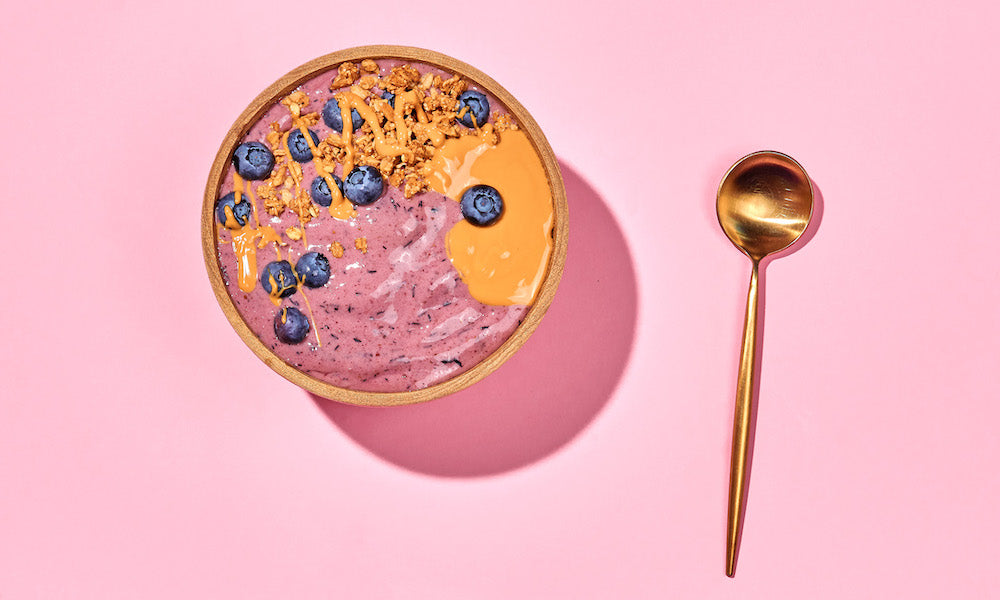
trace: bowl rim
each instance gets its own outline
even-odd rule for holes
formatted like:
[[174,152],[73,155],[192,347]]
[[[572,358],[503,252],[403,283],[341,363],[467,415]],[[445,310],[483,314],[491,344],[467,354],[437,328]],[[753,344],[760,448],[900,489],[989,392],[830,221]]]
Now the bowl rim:
[[[497,369],[519,349],[536,329],[551,304],[563,272],[568,246],[568,205],[563,181],[555,154],[537,123],[520,103],[496,81],[475,67],[441,53],[416,47],[393,45],[370,45],[345,49],[318,57],[290,71],[262,91],[238,117],[224,138],[209,173],[201,214],[201,231],[205,264],[216,299],[233,328],[254,354],[279,375],[309,392],[342,403],[366,406],[395,406],[424,402],[457,392],[479,381]],[[222,278],[217,249],[217,227],[214,208],[232,152],[246,133],[273,104],[308,80],[345,62],[355,62],[365,59],[399,59],[423,63],[457,74],[490,93],[504,104],[528,138],[542,162],[553,200],[553,246],[547,269],[534,303],[527,312],[522,322],[499,348],[470,369],[454,377],[418,390],[395,392],[368,392],[335,386],[300,371],[285,362],[259,340],[239,314]]]

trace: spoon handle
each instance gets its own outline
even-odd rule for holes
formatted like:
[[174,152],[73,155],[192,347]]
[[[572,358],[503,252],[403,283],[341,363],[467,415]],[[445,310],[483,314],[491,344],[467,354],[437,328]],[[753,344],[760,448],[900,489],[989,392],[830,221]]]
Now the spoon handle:
[[748,295],[742,347],[737,386],[731,464],[729,499],[726,575],[732,578],[735,574],[737,551],[742,530],[742,524],[745,507],[749,442],[752,412],[754,383],[756,379],[755,358],[757,339],[758,273],[758,261],[754,259]]

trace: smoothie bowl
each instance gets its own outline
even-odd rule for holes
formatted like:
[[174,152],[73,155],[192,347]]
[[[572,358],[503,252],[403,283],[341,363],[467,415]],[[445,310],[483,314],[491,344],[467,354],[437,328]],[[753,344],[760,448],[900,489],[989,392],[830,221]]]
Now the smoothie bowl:
[[203,248],[210,282],[226,317],[250,349],[278,374],[314,394],[345,403],[388,406],[426,401],[463,389],[491,373],[521,347],[540,322],[556,291],[566,256],[568,208],[555,155],[535,121],[509,93],[485,74],[459,61],[431,51],[399,46],[368,46],[341,51],[313,60],[284,76],[259,95],[239,117],[223,141],[210,172],[201,217]]

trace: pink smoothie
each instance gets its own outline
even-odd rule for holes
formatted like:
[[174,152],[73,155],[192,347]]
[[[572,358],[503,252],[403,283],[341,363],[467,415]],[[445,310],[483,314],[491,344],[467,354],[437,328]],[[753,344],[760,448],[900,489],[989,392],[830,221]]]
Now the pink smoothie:
[[[405,198],[402,190],[386,183],[386,192],[370,206],[356,206],[357,216],[348,220],[334,219],[324,208],[304,226],[304,239],[295,241],[282,234],[283,247],[270,243],[257,250],[257,275],[278,256],[294,265],[302,254],[312,251],[323,253],[331,264],[331,279],[325,286],[316,289],[299,286],[298,291],[275,305],[258,281],[252,292],[245,292],[238,288],[232,231],[217,225],[217,248],[223,279],[240,315],[258,338],[286,363],[313,377],[336,386],[360,391],[391,392],[418,390],[443,381],[470,369],[500,347],[523,320],[527,305],[491,306],[474,300],[445,252],[445,234],[463,218],[458,202],[431,190]],[[295,307],[311,319],[311,328],[305,340],[296,345],[279,342],[274,330],[275,316],[283,307]],[[241,141],[262,141],[275,121],[284,132],[292,126],[287,107],[277,104],[266,112]],[[318,112],[334,93],[329,88],[335,70],[314,77],[299,88],[312,100],[305,111]],[[280,234],[301,223],[295,213],[286,209],[278,218],[267,214],[259,197],[254,208],[262,226],[269,225]],[[219,198],[233,190],[233,166],[224,175]],[[304,187],[317,176],[314,165],[302,162]],[[310,127],[322,140],[332,132],[321,120]],[[492,117],[506,110],[497,99],[489,95]],[[344,247],[343,257],[334,257],[329,247],[335,241]],[[421,73],[431,72],[451,76],[427,65],[415,64]],[[400,61],[378,61],[383,74]],[[366,252],[354,246],[363,237]],[[246,181],[253,191],[260,182]],[[343,177],[339,164],[335,173]]]

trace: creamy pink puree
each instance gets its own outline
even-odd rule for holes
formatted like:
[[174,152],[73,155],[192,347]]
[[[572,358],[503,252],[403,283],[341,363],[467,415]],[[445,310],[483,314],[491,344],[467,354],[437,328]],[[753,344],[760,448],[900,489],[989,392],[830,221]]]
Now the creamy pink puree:
[[[332,218],[325,207],[304,228],[308,246],[283,236],[282,258],[294,265],[304,252],[319,251],[330,260],[332,276],[323,288],[302,287],[275,307],[259,282],[259,273],[277,257],[272,243],[257,251],[258,284],[250,294],[239,290],[231,232],[218,226],[218,249],[223,279],[239,313],[258,338],[288,364],[320,380],[341,387],[363,391],[390,392],[420,389],[451,378],[469,369],[500,347],[522,320],[528,306],[489,306],[472,299],[446,255],[444,236],[463,217],[458,203],[434,191],[423,192],[406,200],[401,190],[386,184],[386,193],[371,205],[356,207],[357,217],[345,222]],[[285,306],[294,306],[313,319],[315,327],[301,344],[289,345],[277,340],[274,330],[275,315]],[[299,88],[312,99],[305,112],[319,112],[332,93],[328,88],[336,70],[314,78]],[[271,122],[278,121],[286,131],[291,123],[287,108],[279,104],[269,110],[241,141],[264,141]],[[276,219],[265,212],[259,197],[256,206],[261,225],[269,225],[280,233],[301,223],[295,213],[287,209]],[[306,190],[316,175],[312,162],[303,163],[303,186]],[[233,191],[233,166],[228,167],[219,197]],[[323,140],[331,131],[321,120],[310,128]],[[336,259],[328,249],[335,240],[345,247],[344,257]],[[367,254],[354,247],[355,238],[367,239]],[[448,74],[414,62],[421,73],[434,72],[450,78]],[[378,61],[384,72],[400,61]],[[503,107],[490,95],[491,113]],[[246,182],[254,191],[260,182]],[[343,177],[338,164],[336,175]]]

